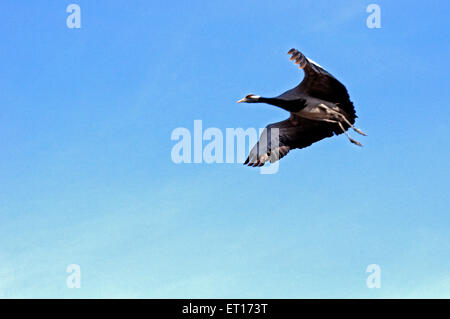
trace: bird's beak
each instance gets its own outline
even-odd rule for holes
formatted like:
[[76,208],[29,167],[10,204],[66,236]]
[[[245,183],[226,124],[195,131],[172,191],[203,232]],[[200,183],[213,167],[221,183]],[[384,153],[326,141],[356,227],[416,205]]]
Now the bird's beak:
[[246,98],[245,98],[238,100],[237,103],[241,103],[246,101]]

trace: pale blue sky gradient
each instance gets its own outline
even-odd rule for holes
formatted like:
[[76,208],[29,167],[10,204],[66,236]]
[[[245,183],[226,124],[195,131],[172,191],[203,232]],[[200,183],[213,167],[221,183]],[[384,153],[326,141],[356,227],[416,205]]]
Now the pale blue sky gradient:
[[[178,1],[75,1],[82,9],[82,29],[67,29],[65,8],[71,1],[21,1],[5,0],[0,3],[1,66],[0,87],[0,298],[54,297],[225,298],[311,298],[450,297],[449,134],[449,1]],[[370,135],[359,139],[365,146],[360,149],[341,136],[319,142],[308,149],[294,151],[281,161],[278,175],[261,175],[257,170],[237,164],[174,164],[171,160],[171,131],[177,127],[192,128],[194,119],[202,119],[204,127],[261,127],[288,117],[285,111],[264,105],[239,105],[234,102],[249,93],[272,97],[296,85],[303,76],[285,53],[295,46],[346,84],[359,116],[356,124]],[[382,29],[366,28],[366,6],[377,2],[381,7]],[[73,263],[81,265],[82,289],[66,288],[66,266]],[[382,288],[366,288],[366,266],[375,263],[382,268]]]

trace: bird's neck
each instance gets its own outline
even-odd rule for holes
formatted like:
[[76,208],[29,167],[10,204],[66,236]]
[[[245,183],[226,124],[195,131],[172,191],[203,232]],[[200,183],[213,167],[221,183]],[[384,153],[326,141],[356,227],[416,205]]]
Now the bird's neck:
[[269,98],[261,97],[258,99],[258,103],[264,103],[276,106],[290,112],[297,112],[303,107],[294,101],[288,101],[276,98]]

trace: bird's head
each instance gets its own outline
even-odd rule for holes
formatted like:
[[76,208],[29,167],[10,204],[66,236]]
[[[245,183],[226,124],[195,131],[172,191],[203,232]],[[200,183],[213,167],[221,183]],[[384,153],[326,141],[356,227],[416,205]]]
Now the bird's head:
[[254,103],[259,101],[260,97],[260,96],[252,94],[250,94],[248,95],[242,99],[236,102],[239,103],[243,103],[241,102],[250,103]]

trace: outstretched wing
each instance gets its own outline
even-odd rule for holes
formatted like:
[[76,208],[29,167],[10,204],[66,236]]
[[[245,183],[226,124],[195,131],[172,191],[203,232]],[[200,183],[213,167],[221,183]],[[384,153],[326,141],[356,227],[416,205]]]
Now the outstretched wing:
[[285,156],[290,150],[298,148],[299,149],[307,147],[316,142],[328,137],[333,136],[333,126],[325,122],[314,121],[292,116],[289,119],[268,125],[262,132],[259,140],[250,152],[244,164],[250,166],[263,166],[269,159],[271,163],[275,162]]
[[295,60],[295,64],[299,64],[299,68],[304,70],[305,74],[303,81],[296,87],[282,94],[277,98],[289,100],[296,99],[300,97],[313,97],[334,103],[344,110],[348,116],[351,123],[354,123],[356,116],[353,104],[350,100],[349,95],[345,86],[318,64],[310,59],[306,58],[301,52],[295,49],[292,49],[287,53],[291,55],[291,60]]

